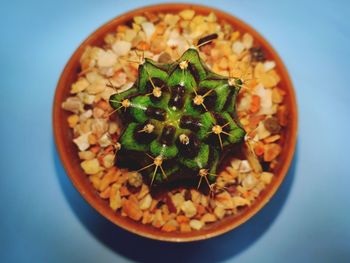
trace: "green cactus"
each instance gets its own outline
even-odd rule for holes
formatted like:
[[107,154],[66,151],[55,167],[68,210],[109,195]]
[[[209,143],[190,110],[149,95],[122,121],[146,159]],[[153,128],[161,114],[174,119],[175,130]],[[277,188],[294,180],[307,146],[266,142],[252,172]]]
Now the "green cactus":
[[238,79],[231,79],[215,74],[203,63],[196,48],[189,48],[178,61],[167,64],[161,64],[146,58],[139,67],[137,80],[131,89],[110,97],[110,104],[118,113],[126,127],[119,139],[121,148],[116,157],[116,166],[138,171],[152,184],[160,185],[169,181],[192,178],[201,182],[204,176],[208,184],[214,182],[218,166],[226,150],[230,149],[244,138],[245,134],[237,119],[235,105],[237,95],[243,83]]

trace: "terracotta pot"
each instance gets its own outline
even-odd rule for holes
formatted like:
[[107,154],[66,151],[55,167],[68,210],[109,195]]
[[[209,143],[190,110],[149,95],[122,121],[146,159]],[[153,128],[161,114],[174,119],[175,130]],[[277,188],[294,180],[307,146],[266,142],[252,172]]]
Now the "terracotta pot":
[[[57,147],[61,160],[68,175],[76,188],[88,203],[93,207],[102,215],[115,224],[129,231],[142,236],[154,239],[166,241],[181,242],[200,240],[210,238],[224,233],[231,230],[244,223],[261,209],[271,198],[279,187],[285,176],[292,160],[295,149],[297,130],[297,109],[295,96],[292,85],[286,69],[276,52],[262,36],[249,26],[243,22],[229,14],[208,7],[190,4],[164,4],[146,7],[131,11],[116,18],[110,21],[99,28],[86,39],[77,49],[69,60],[63,71],[58,83],[54,100],[53,111],[53,122],[54,134]],[[189,233],[167,233],[124,217],[110,209],[107,202],[101,199],[96,192],[81,168],[76,146],[72,142],[73,137],[72,132],[67,123],[67,119],[69,113],[61,109],[61,104],[69,95],[70,86],[77,78],[77,73],[80,71],[79,60],[86,46],[91,45],[99,45],[103,43],[103,39],[106,34],[115,30],[117,26],[125,23],[133,18],[134,16],[141,15],[146,11],[153,12],[178,12],[187,8],[192,8],[198,13],[206,15],[213,11],[217,16],[219,20],[224,19],[225,21],[241,31],[250,33],[266,52],[268,58],[274,60],[277,65],[277,70],[282,79],[279,86],[287,92],[286,101],[289,108],[289,122],[286,133],[286,140],[280,158],[280,163],[275,172],[276,174],[274,179],[261,194],[254,204],[250,207],[244,210],[240,215],[232,217],[228,217],[211,225],[207,228],[197,231],[193,231]]]

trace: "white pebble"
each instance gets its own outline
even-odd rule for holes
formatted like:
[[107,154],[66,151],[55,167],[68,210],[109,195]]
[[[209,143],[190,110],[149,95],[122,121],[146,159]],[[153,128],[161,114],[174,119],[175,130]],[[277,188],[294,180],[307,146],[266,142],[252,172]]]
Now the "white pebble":
[[103,79],[103,78],[99,73],[95,71],[90,71],[92,72],[88,72],[86,75],[86,79],[91,83],[92,83],[99,80]]
[[110,145],[111,145],[111,141],[109,135],[108,137],[108,133],[105,133],[99,138],[98,143],[99,143],[101,147],[106,147]]
[[65,110],[70,111],[76,114],[77,114],[82,111],[83,111],[83,104],[79,97],[68,97],[62,104],[62,108]]
[[103,67],[111,67],[116,63],[117,59],[117,57],[112,50],[106,50],[108,51],[101,50],[98,54],[97,61],[98,67],[102,68]]
[[91,131],[95,134],[102,134],[106,132],[107,132],[108,128],[108,124],[106,120],[101,118],[99,119],[92,119],[91,126]]
[[84,92],[80,92],[82,93],[78,93],[77,95],[81,100],[84,104],[88,104],[89,105],[93,104],[94,101],[96,96],[95,95],[91,95]]
[[256,130],[257,132],[258,140],[261,140],[266,138],[270,136],[271,134],[265,127],[263,124],[263,122],[260,122]]
[[232,49],[235,54],[240,55],[243,51],[245,47],[244,46],[242,42],[240,41],[235,41],[232,46]]
[[88,86],[86,90],[88,94],[93,95],[97,94],[104,91],[106,87],[107,82],[108,84],[107,80],[103,79],[98,79],[92,83]]
[[272,90],[270,89],[266,89],[263,87],[264,86],[260,84],[255,87],[255,89],[254,94],[259,96],[261,99],[261,107],[259,112],[258,113],[259,115],[263,115],[263,114],[267,115],[274,114],[274,111],[272,99]]
[[152,199],[151,195],[149,194],[147,194],[139,203],[139,208],[142,210],[146,210],[150,208],[151,207]]
[[231,162],[231,166],[234,170],[238,171],[241,164],[241,160],[237,159],[233,159]]
[[75,94],[81,92],[86,89],[89,85],[89,82],[84,78],[80,78],[79,80],[72,84],[70,93]]
[[252,174],[248,174],[250,175],[246,176],[242,182],[242,186],[247,190],[251,190],[254,186],[255,187],[258,182],[258,181]]
[[251,167],[248,161],[247,160],[243,160],[240,165],[239,170],[239,172],[243,173],[247,173],[251,171]]
[[90,135],[90,131],[89,133],[86,133],[81,135],[73,140],[73,141],[78,147],[80,151],[84,151],[88,149],[90,145],[88,141],[88,136]]
[[250,34],[246,33],[243,35],[242,42],[243,40],[243,45],[244,45],[246,49],[250,49],[253,45],[253,38]]
[[145,22],[141,24],[141,26],[146,35],[147,39],[149,40],[153,34],[155,30],[155,28],[153,24],[154,23],[147,22]]
[[109,168],[113,167],[114,163],[114,154],[108,154],[104,156],[103,159],[103,166],[108,169]]
[[84,112],[80,115],[79,120],[81,123],[84,122],[91,117],[93,113],[91,109],[88,110]]
[[267,72],[270,70],[274,69],[276,65],[277,64],[273,61],[267,61],[264,63],[264,68],[266,73]]
[[131,43],[126,41],[117,41],[112,45],[112,49],[117,56],[123,56],[127,55],[131,48]]

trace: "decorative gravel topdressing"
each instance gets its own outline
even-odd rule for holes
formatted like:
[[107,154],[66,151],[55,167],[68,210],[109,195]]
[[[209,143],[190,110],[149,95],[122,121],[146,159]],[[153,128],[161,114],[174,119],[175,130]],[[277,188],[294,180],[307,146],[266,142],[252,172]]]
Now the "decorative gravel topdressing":
[[[71,87],[71,94],[61,106],[72,113],[67,120],[71,128],[82,168],[101,198],[106,200],[112,209],[124,216],[167,232],[187,232],[204,228],[228,216],[233,216],[252,205],[272,180],[285,139],[285,128],[288,122],[288,109],[284,102],[285,91],[279,87],[280,78],[275,68],[275,62],[267,59],[265,52],[248,33],[238,31],[224,21],[218,21],[214,13],[205,16],[196,14],[194,10],[185,10],[177,14],[163,13],[146,13],[142,16],[137,16],[129,23],[117,27],[115,31],[105,36],[104,45],[87,47],[81,58],[81,71],[76,81]],[[188,65],[200,61],[207,67],[206,73],[223,75],[213,85],[217,88],[217,82],[225,80],[229,87],[237,93],[234,100],[218,108],[218,100],[231,96],[224,94],[225,90],[205,89],[198,78],[194,85],[183,85],[187,89],[174,92],[175,88],[181,89],[181,85],[168,85],[169,80],[161,77],[157,71],[146,67],[147,63],[166,65],[177,64],[179,75],[178,79],[181,83],[183,72],[187,72]],[[182,115],[161,119],[155,109],[145,114],[146,109],[157,105],[157,99],[167,96],[167,103],[172,95],[186,94],[188,101],[183,102],[178,99],[170,106],[186,109],[187,115],[191,111],[191,118],[209,118],[206,130],[184,129],[181,125]],[[176,145],[176,151],[169,151],[164,159],[156,144],[162,137],[165,132],[163,144]],[[144,82],[138,89],[143,89],[143,96],[127,97],[136,92],[134,83]],[[143,157],[129,150],[145,144]],[[191,142],[194,146],[195,154],[184,147]],[[159,139],[146,140],[155,131]],[[131,138],[127,138],[128,127],[132,127]],[[203,157],[205,151],[216,157]],[[201,75],[191,71],[192,79]],[[132,112],[133,105],[143,106]],[[168,167],[166,162],[172,158],[172,166]],[[209,146],[200,155],[203,145]],[[229,133],[240,130],[234,137]],[[187,54],[192,54],[189,59],[185,60]],[[193,54],[199,58],[193,61]],[[174,72],[167,68],[165,72]],[[198,164],[198,158],[204,162]],[[162,105],[161,109],[169,109]]]

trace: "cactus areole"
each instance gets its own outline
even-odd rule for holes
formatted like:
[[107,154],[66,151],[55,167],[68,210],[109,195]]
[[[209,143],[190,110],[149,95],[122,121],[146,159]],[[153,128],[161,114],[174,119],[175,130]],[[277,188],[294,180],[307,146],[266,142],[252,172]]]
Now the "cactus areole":
[[181,180],[192,179],[197,182],[204,176],[208,184],[215,182],[215,175],[221,160],[225,153],[243,140],[245,133],[237,118],[235,106],[237,96],[242,84],[241,80],[237,78],[227,78],[214,73],[205,65],[196,48],[189,48],[177,61],[167,64],[161,64],[146,58],[139,67],[137,80],[131,89],[110,97],[110,104],[116,111],[123,123],[125,128],[120,136],[119,141],[121,148],[116,156],[116,166],[140,172],[151,185],[155,184],[159,186],[175,180],[181,185]]

